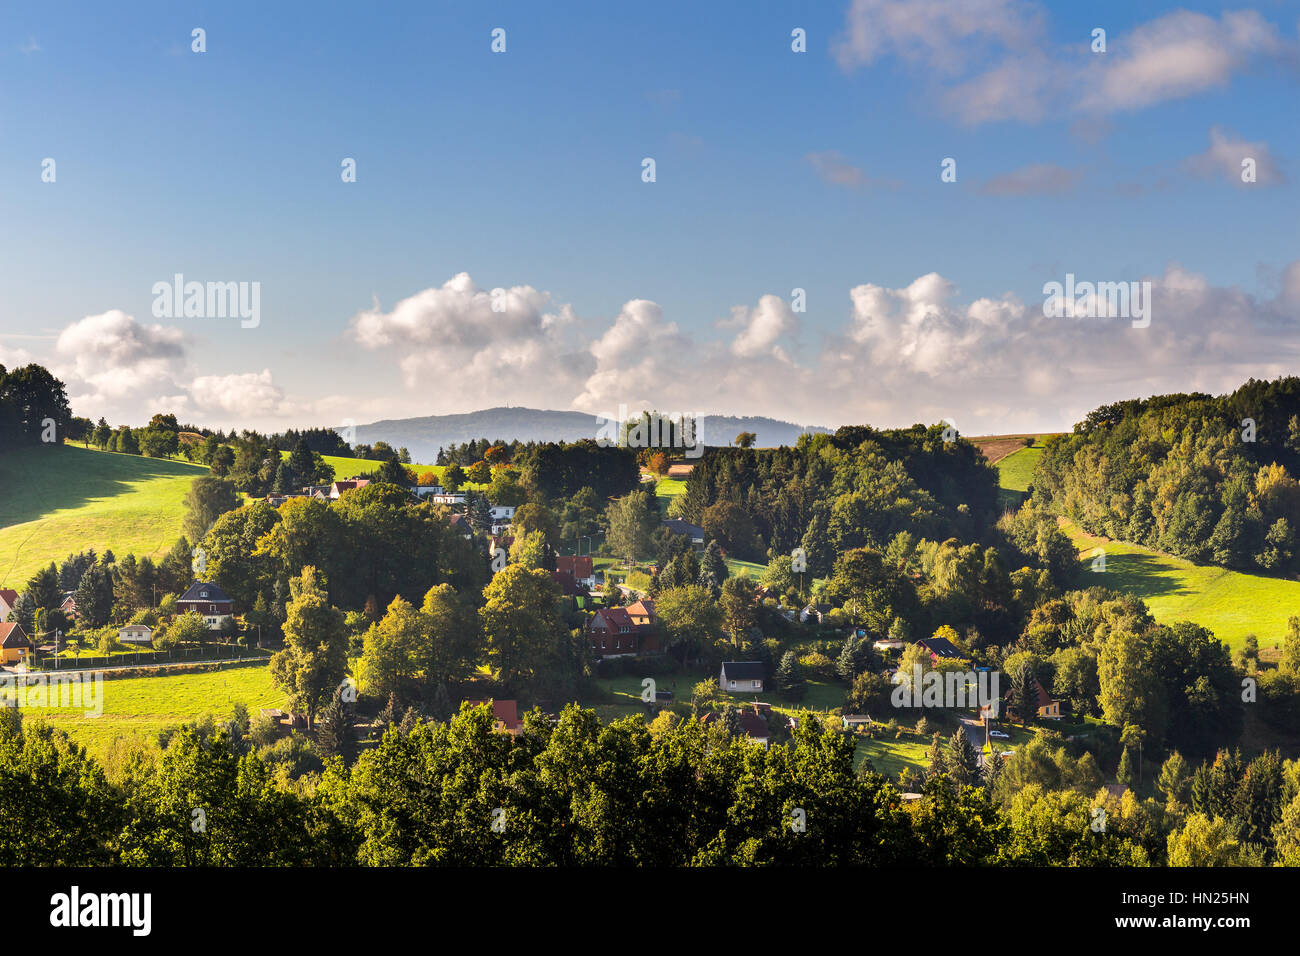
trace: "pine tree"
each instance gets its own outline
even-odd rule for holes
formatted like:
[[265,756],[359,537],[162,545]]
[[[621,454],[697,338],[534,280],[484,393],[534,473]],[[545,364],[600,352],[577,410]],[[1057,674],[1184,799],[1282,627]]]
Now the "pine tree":
[[431,707],[432,715],[436,720],[446,722],[456,713],[448,690],[446,682],[439,682],[435,691]]
[[317,731],[317,749],[323,757],[342,756],[345,765],[350,765],[355,758],[356,752],[356,744],[352,726],[352,717],[349,706],[342,698],[342,693],[337,690],[320,715]]
[[796,655],[793,651],[787,651],[782,658],[774,676],[774,682],[779,692],[789,700],[801,700],[806,692],[806,682]]
[[947,752],[944,756],[945,767],[955,787],[978,785],[980,773],[978,756],[963,726],[959,726],[949,740]]
[[1116,775],[1117,782],[1131,787],[1135,779],[1135,772],[1133,766],[1133,762],[1130,756],[1131,752],[1131,748],[1125,747],[1122,752]]

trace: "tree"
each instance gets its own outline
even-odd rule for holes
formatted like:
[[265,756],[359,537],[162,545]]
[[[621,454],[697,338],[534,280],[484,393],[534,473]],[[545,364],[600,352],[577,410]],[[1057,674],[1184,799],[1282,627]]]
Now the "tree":
[[1157,788],[1164,796],[1167,803],[1187,807],[1190,803],[1191,779],[1186,761],[1178,751],[1173,751],[1161,767],[1156,783]]
[[1027,659],[1020,662],[1019,666],[1012,672],[1012,702],[1021,724],[1028,725],[1038,714],[1038,685],[1033,666]]
[[517,693],[528,693],[540,698],[572,691],[581,671],[581,650],[558,613],[558,589],[548,571],[511,565],[494,575],[483,593],[487,603],[478,611],[491,664],[497,680]]
[[797,701],[802,699],[806,693],[807,687],[798,658],[794,651],[787,651],[783,656],[774,675],[773,680],[778,691],[788,699]]
[[347,636],[342,612],[330,605],[314,566],[308,565],[290,581],[291,600],[287,604],[284,626],[285,648],[274,656],[271,662],[271,675],[277,685],[291,695],[295,704],[306,713],[309,728],[316,713],[342,681],[347,672]]
[[201,476],[192,481],[184,499],[186,510],[184,529],[186,535],[191,541],[199,542],[221,515],[240,507],[240,498],[230,480],[212,476]]
[[201,615],[193,611],[188,611],[174,618],[167,628],[167,639],[172,646],[183,643],[199,644],[207,640],[210,634],[208,626]]
[[740,448],[749,448],[753,447],[757,439],[755,432],[741,432],[735,437],[734,444]]
[[608,527],[606,542],[613,553],[624,558],[629,564],[650,554],[650,535],[659,523],[657,505],[652,497],[645,491],[634,491],[612,503],[606,508],[606,520]]
[[722,624],[722,611],[705,590],[697,585],[686,585],[661,591],[657,596],[655,605],[665,649],[679,654],[683,667],[715,639]]
[[944,767],[954,785],[958,788],[965,786],[976,786],[980,781],[980,772],[978,756],[966,733],[964,726],[958,726],[949,740],[947,752],[944,756]]
[[317,748],[322,758],[341,757],[346,767],[350,766],[356,758],[356,742],[352,724],[351,707],[344,701],[341,689],[337,689],[322,712],[316,739]]
[[721,548],[716,540],[709,540],[700,559],[699,584],[708,590],[716,599],[719,594],[721,586],[728,577],[729,573]]
[[723,628],[731,637],[733,645],[740,646],[757,623],[757,616],[755,607],[756,593],[753,583],[747,576],[726,579],[722,586],[719,604],[722,612]]

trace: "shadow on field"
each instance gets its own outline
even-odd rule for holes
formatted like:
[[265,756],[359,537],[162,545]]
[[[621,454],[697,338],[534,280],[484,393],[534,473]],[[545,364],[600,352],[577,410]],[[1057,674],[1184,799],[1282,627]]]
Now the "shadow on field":
[[159,478],[198,477],[207,472],[190,464],[164,459],[153,459],[133,455],[101,452],[59,445],[42,445],[0,453],[0,487],[5,490],[0,496],[0,532],[7,526],[37,520],[56,510],[79,507],[94,499],[110,497],[130,491],[129,483]]
[[1085,586],[1098,585],[1124,591],[1141,598],[1187,594],[1189,590],[1182,586],[1171,576],[1169,565],[1162,562],[1160,556],[1138,553],[1139,554],[1106,555],[1106,568],[1104,572],[1091,572],[1092,557],[1085,557],[1081,563],[1084,574]]

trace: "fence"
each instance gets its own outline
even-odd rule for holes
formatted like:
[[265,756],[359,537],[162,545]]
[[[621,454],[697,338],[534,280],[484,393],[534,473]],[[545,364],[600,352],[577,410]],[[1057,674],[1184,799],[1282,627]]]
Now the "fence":
[[35,660],[29,657],[27,663],[29,671],[51,672],[79,670],[98,670],[137,667],[158,667],[173,664],[269,660],[271,653],[233,644],[213,644],[175,648],[168,650],[130,652],[107,656],[82,654],[74,657],[45,655]]

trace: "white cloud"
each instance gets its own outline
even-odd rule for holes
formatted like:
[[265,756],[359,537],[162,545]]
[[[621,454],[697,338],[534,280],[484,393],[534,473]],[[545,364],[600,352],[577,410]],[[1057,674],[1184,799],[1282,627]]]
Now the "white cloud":
[[172,386],[185,354],[185,336],[179,329],[161,325],[144,325],[120,310],[112,310],[98,315],[88,316],[67,326],[57,337],[55,350],[60,359],[69,364],[62,372],[85,387],[89,394],[108,400],[120,399],[133,394]]
[[194,379],[190,387],[191,396],[201,411],[225,416],[229,419],[245,422],[276,417],[285,411],[285,393],[274,383],[271,369],[264,369],[260,372],[199,376]]
[[[352,317],[351,334],[365,349],[390,350],[397,354],[408,387],[430,386],[441,391],[442,409],[466,411],[483,401],[493,404],[534,402],[578,381],[589,369],[590,361],[576,355],[565,343],[563,332],[578,321],[568,304],[549,311],[550,294],[526,285],[491,291],[478,288],[468,273],[459,273],[441,286],[428,288],[398,302],[390,313],[376,306]],[[448,381],[460,381],[463,386],[454,395],[441,387]],[[456,409],[446,403],[454,397]]]
[[742,306],[733,307],[730,325],[739,327],[740,331],[733,340],[730,347],[733,354],[742,358],[751,358],[763,355],[770,355],[783,361],[790,361],[789,356],[780,343],[781,338],[794,334],[799,329],[799,321],[790,304],[778,296],[769,294],[761,297],[756,307],[752,309]]
[[[1256,185],[1262,186],[1275,185],[1286,182],[1286,178],[1266,143],[1244,141],[1232,133],[1214,126],[1210,131],[1210,146],[1205,152],[1189,158],[1187,162],[1188,169],[1195,174],[1204,177],[1219,176],[1238,186]],[[1255,160],[1255,184],[1249,184],[1242,180],[1243,162],[1247,158]]]
[[891,55],[925,78],[942,109],[966,125],[1008,120],[1031,123],[1077,111],[1098,115],[1140,109],[1226,86],[1236,74],[1267,60],[1296,59],[1300,44],[1282,39],[1275,26],[1253,10],[1227,11],[1217,18],[1180,9],[1109,37],[1107,52],[1092,54],[1088,41],[1055,44],[1046,36],[1044,7],[1020,0],[972,0],[963,4],[941,0],[853,0],[834,50],[841,68],[849,73]]

